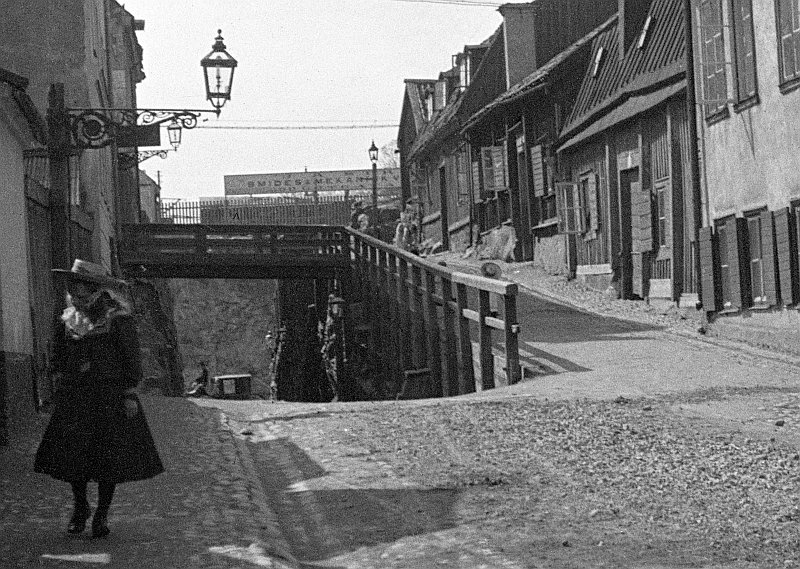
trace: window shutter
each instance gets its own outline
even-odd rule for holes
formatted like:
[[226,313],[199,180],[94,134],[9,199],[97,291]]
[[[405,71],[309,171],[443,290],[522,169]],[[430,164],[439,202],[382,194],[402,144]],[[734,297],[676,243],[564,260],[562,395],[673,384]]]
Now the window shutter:
[[650,252],[653,248],[652,200],[650,190],[642,190],[640,182],[631,183],[631,201],[633,230],[632,241],[632,248],[633,252],[639,253]]
[[794,295],[793,281],[792,276],[793,272],[792,241],[789,212],[789,208],[783,208],[774,212],[774,236],[779,282],[780,299],[782,304],[787,305],[793,304],[797,301]]
[[473,188],[473,199],[477,199],[481,188],[480,179],[480,165],[479,161],[472,161],[471,164],[472,188]]
[[699,232],[699,246],[700,260],[701,282],[701,299],[704,311],[709,312],[714,312],[719,310],[719,306],[716,293],[715,278],[716,257],[714,249],[714,237],[712,227],[702,227]]
[[494,165],[493,156],[493,147],[482,147],[481,152],[483,164],[483,189],[486,193],[495,187]]
[[730,287],[730,299],[732,308],[740,309],[742,305],[742,284],[741,265],[740,261],[742,252],[740,245],[740,235],[742,231],[739,218],[733,218],[725,224],[726,231]]
[[768,210],[761,213],[762,270],[763,271],[764,295],[766,298],[766,304],[771,306],[777,303],[778,292],[777,290],[776,267],[775,242],[774,236],[772,212]]
[[534,196],[541,197],[545,194],[545,178],[544,163],[542,155],[542,145],[538,145],[530,148],[531,156],[531,162],[534,186]]
[[506,161],[505,150],[505,145],[492,146],[492,157],[494,177],[494,188],[500,190],[506,187],[505,165]]
[[598,230],[600,225],[599,220],[599,210],[597,190],[598,187],[596,174],[592,173],[588,179],[587,187],[586,187],[590,221],[589,228],[594,231]]

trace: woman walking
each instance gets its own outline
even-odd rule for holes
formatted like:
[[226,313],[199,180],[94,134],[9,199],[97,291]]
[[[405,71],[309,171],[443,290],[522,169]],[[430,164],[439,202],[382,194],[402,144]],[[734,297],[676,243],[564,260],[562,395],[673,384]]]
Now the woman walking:
[[71,483],[74,502],[74,509],[67,530],[70,534],[79,534],[84,530],[91,513],[87,497],[87,485],[91,480],[98,483],[98,500],[91,526],[93,537],[103,537],[109,534],[107,519],[116,484],[153,477],[164,470],[136,394],[136,388],[141,376],[141,364],[136,326],[127,303],[120,294],[122,282],[112,278],[102,266],[76,258],[71,271],[55,269],[56,283],[65,285],[67,305],[55,337],[52,369],[57,387],[54,410],[36,455],[34,470]]

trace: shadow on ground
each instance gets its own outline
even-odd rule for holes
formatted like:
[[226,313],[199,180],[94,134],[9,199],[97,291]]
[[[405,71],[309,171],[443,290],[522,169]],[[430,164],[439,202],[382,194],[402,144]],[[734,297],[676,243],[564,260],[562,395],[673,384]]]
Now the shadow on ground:
[[455,527],[454,509],[460,491],[451,489],[363,489],[351,488],[316,490],[308,490],[302,482],[325,476],[327,472],[301,449],[286,438],[250,444],[257,472],[265,489],[269,505],[276,515],[293,555],[304,563],[312,564],[366,547],[393,543],[404,537],[431,533]]

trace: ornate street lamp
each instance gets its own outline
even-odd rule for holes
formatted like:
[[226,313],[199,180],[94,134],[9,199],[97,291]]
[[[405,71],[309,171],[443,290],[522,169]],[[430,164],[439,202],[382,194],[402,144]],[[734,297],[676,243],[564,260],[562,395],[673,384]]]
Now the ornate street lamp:
[[[370,160],[372,163],[372,205],[373,211],[371,216],[370,214],[370,224],[373,226],[377,225],[378,206],[377,205],[377,168],[378,152],[379,150],[376,146],[373,139],[371,146],[368,150]],[[375,218],[373,222],[373,217]]]
[[238,62],[227,52],[219,29],[218,35],[210,53],[200,61],[204,71],[206,93],[207,97],[218,114],[226,102],[230,99],[230,95],[234,72]]
[[62,109],[68,116],[68,128],[71,135],[71,146],[81,149],[106,147],[116,140],[119,146],[128,146],[119,143],[118,139],[121,133],[133,130],[137,127],[157,126],[169,122],[168,133],[170,142],[175,149],[180,144],[182,128],[191,129],[197,126],[199,116],[203,113],[213,113],[219,116],[222,107],[230,98],[233,75],[237,62],[226,50],[221,38],[218,34],[212,52],[200,61],[205,73],[206,96],[213,106],[213,110],[203,109],[184,109],[72,108]]

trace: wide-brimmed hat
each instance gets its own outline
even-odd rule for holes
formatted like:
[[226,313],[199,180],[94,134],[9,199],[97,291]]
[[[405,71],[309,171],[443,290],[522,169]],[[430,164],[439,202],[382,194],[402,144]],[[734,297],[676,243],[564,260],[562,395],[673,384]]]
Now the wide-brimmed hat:
[[125,286],[125,281],[112,277],[107,269],[101,265],[93,262],[80,259],[75,259],[70,270],[62,269],[52,269],[54,276],[66,279],[66,282],[77,280],[98,285],[104,288],[114,288],[119,289]]

